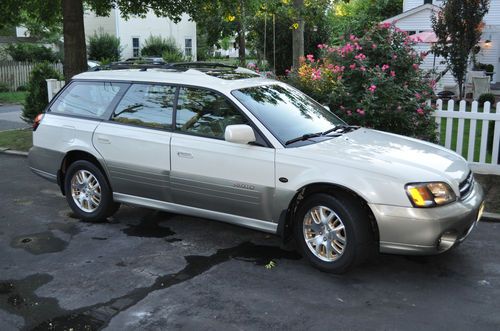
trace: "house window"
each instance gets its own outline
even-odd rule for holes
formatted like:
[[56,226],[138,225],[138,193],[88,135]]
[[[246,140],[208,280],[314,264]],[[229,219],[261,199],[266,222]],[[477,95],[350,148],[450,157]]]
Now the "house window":
[[188,57],[192,57],[192,39],[190,38],[186,38],[185,41],[185,56]]
[[431,0],[424,0],[424,4],[431,4],[434,2]]
[[140,47],[139,38],[137,37],[133,37],[132,39],[132,43],[133,57],[139,57],[140,51]]

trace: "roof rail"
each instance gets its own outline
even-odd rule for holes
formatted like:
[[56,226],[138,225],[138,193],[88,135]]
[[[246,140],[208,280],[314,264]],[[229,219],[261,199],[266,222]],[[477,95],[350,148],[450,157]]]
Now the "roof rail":
[[93,68],[88,71],[110,70],[131,69],[139,69],[143,71],[147,71],[147,69],[168,69],[178,71],[185,71],[190,69],[194,69],[202,71],[209,70],[233,70],[239,67],[221,63],[207,62],[186,62],[164,63],[154,63],[150,62],[144,63],[136,63],[129,61],[122,61],[118,62],[114,62],[107,65],[99,66]]
[[219,68],[224,69],[236,69],[239,67],[235,66],[221,63],[209,62],[177,62],[175,63],[167,63],[166,66],[170,66],[172,68],[177,68],[198,69],[215,69]]

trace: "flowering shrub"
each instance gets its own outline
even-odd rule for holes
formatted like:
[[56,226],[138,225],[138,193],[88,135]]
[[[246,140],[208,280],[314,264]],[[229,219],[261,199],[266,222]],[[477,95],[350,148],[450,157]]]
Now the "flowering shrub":
[[432,83],[425,79],[423,71],[419,67],[424,55],[417,53],[412,47],[413,43],[406,33],[388,24],[373,27],[361,38],[353,35],[340,46],[318,45],[322,52],[319,60],[310,55],[302,59],[300,67],[288,74],[288,81],[323,104],[329,105],[331,110],[349,123],[433,141],[435,140],[435,125],[431,115],[432,108],[424,103],[432,95]]

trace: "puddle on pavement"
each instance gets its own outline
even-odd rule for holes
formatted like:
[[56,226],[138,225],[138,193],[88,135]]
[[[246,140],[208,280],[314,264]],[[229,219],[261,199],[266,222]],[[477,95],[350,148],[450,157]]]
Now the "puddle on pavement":
[[[33,328],[33,330],[67,330],[72,329],[77,330],[82,328],[81,323],[91,326],[93,330],[105,327],[114,316],[134,305],[156,290],[165,289],[169,287],[189,280],[209,270],[213,267],[232,259],[253,263],[260,266],[267,263],[272,260],[287,259],[298,260],[302,257],[296,252],[283,250],[278,247],[257,245],[249,242],[246,242],[234,247],[220,250],[209,256],[186,256],[186,266],[178,272],[158,277],[152,286],[143,288],[136,288],[126,295],[111,300],[105,303],[87,307],[80,308],[62,315],[51,315],[56,317],[44,321]],[[120,266],[125,266],[125,263],[121,262],[116,264]]]
[[103,241],[109,239],[105,237],[91,237],[91,239],[96,240],[98,240]]
[[179,242],[183,240],[179,238],[178,238],[169,238],[164,240],[167,242],[170,243]]
[[39,233],[23,235],[12,239],[11,243],[11,247],[16,248],[21,248],[27,251],[32,254],[38,255],[41,254],[58,252],[64,250],[69,243],[55,236],[51,231],[48,231]]
[[45,274],[36,274],[20,280],[8,280],[0,282],[0,309],[24,318],[27,325],[43,320],[47,316],[56,316],[64,313],[64,310],[60,308],[56,299],[50,298],[39,297],[33,293],[39,288],[52,280],[52,276]]
[[169,236],[176,234],[167,227],[160,226],[160,222],[167,220],[173,215],[165,212],[155,211],[148,211],[147,214],[142,217],[138,225],[131,224],[127,224],[128,227],[122,231],[129,236],[143,237],[152,238],[161,238]]

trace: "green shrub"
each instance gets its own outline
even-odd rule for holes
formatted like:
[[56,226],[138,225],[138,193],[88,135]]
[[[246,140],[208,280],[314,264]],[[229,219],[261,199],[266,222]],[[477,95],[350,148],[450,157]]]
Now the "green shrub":
[[59,59],[56,53],[51,49],[47,47],[40,45],[28,43],[19,43],[17,44],[11,44],[6,47],[5,50],[12,58],[14,61],[27,62],[40,62],[44,61],[51,62],[57,62]]
[[120,43],[120,39],[102,31],[96,32],[88,38],[88,55],[89,59],[96,60],[102,62],[108,62],[119,61],[120,59],[122,49]]
[[177,62],[183,60],[183,55],[182,51],[178,48],[174,39],[172,38],[165,39],[160,36],[154,36],[152,35],[145,40],[143,48],[141,50],[141,56],[146,57],[164,57],[165,62]]
[[6,83],[0,82],[0,92],[9,92],[10,90],[9,86]]
[[54,78],[59,80],[63,79],[60,73],[56,70],[48,63],[44,62],[35,66],[31,73],[29,82],[28,83],[28,92],[22,114],[22,119],[28,123],[32,123],[37,115],[43,112],[43,111],[48,104],[48,99],[46,79]]
[[175,51],[167,50],[162,54],[162,58],[163,58],[165,62],[170,63],[176,62],[180,62],[184,60],[184,58],[183,54],[179,51]]
[[478,100],[479,105],[483,105],[486,101],[489,101],[492,107],[495,103],[495,95],[491,93],[483,93],[485,94],[481,94]]
[[27,91],[27,86],[25,85],[21,85],[15,90],[18,92],[23,92]]
[[310,54],[302,62],[300,67],[289,75],[289,82],[322,103],[328,105],[333,112],[349,123],[427,140],[435,142],[435,122],[431,115],[433,109],[424,102],[431,96],[433,83],[425,80],[423,71],[418,69],[423,57],[412,48],[413,44],[405,33],[387,24],[375,26],[361,37],[351,36],[339,46],[317,45],[323,53],[319,59]]

